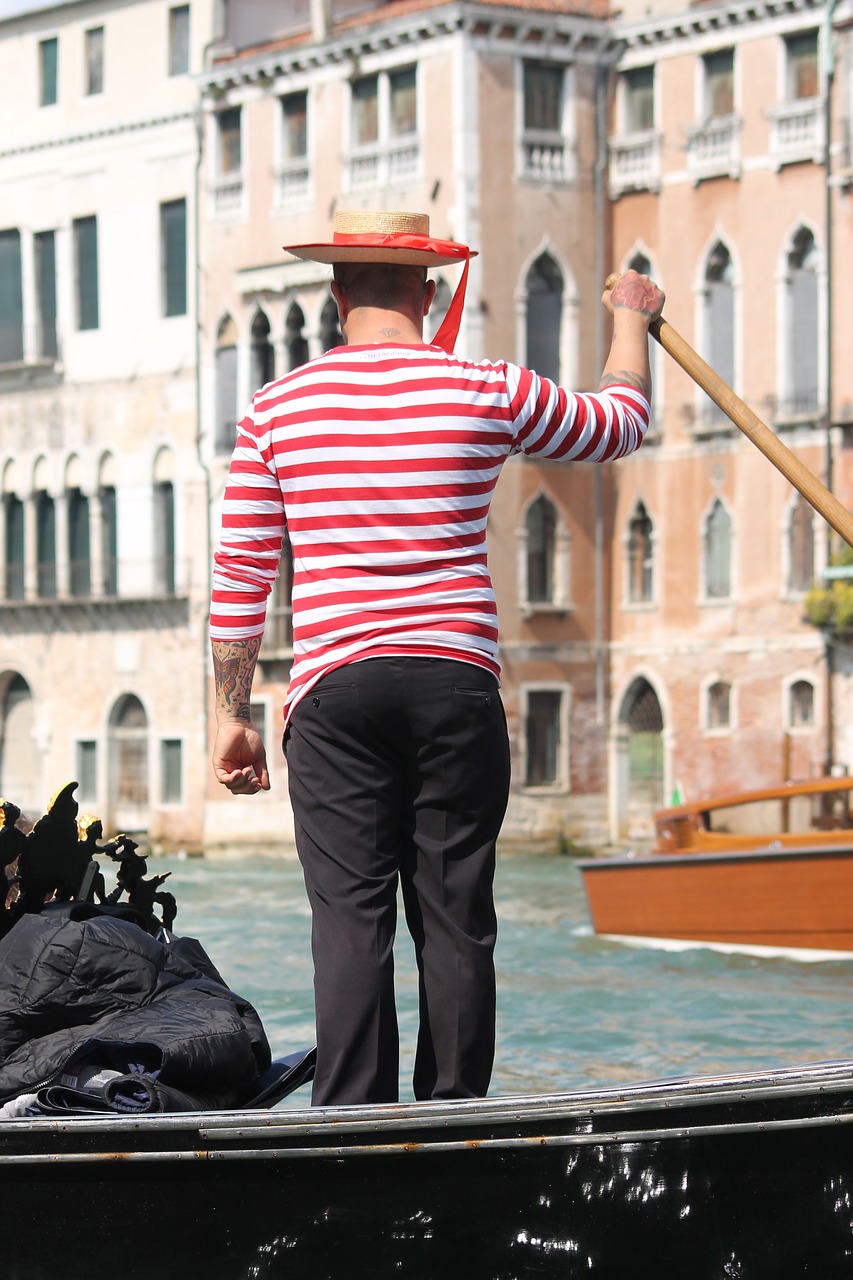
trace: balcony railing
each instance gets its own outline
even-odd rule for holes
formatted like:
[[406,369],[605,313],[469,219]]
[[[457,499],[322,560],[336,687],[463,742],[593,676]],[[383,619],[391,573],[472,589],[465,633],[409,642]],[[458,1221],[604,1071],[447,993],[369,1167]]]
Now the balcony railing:
[[303,157],[298,159],[282,163],[275,169],[276,199],[278,207],[286,210],[294,207],[307,205],[310,201],[311,194],[310,170],[307,158]]
[[0,602],[55,603],[70,603],[101,600],[170,599],[186,594],[191,588],[188,566],[172,556],[158,556],[152,561],[125,562],[122,567],[114,557],[106,557],[98,563],[94,558],[68,561],[64,567],[52,559],[35,563],[32,588],[27,584],[27,569],[19,560],[7,561],[5,566],[0,565]]
[[348,182],[350,190],[397,186],[412,182],[418,177],[421,154],[419,140],[415,137],[408,137],[383,147],[377,144],[354,151],[350,156],[347,167]]
[[688,171],[694,183],[718,177],[736,178],[740,176],[740,132],[741,122],[738,117],[731,115],[712,119],[694,127],[689,131],[687,146]]
[[575,149],[573,141],[551,131],[537,131],[527,130],[522,137],[521,146],[521,175],[525,178],[546,183],[564,183],[573,180],[576,175],[576,164]]
[[768,396],[765,401],[768,417],[777,425],[795,425],[822,422],[825,415],[825,407],[821,404],[817,389],[809,389],[778,396]]
[[241,173],[232,173],[223,175],[215,180],[212,185],[213,206],[215,215],[220,216],[240,213],[242,209],[244,184]]
[[611,198],[617,198],[624,193],[641,190],[658,191],[661,184],[661,166],[662,138],[659,132],[652,130],[614,138],[610,140],[609,186]]
[[787,164],[803,162],[821,163],[823,159],[824,143],[824,121],[823,98],[815,97],[796,101],[772,108],[768,112],[771,122],[771,134],[770,151],[774,165],[777,169]]

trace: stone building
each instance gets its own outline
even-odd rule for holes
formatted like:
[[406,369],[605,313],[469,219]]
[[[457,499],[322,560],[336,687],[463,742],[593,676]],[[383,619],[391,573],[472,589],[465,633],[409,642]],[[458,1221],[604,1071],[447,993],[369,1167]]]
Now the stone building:
[[56,789],[75,777],[81,809],[97,812],[109,829],[146,830],[154,841],[176,846],[200,842],[208,748],[206,662],[208,479],[198,444],[195,279],[198,90],[195,81],[211,34],[212,6],[151,0],[129,4],[92,0],[82,3],[6,5],[0,25],[0,464],[3,498],[0,610],[1,792],[36,817]]
[[[204,435],[220,495],[237,417],[253,388],[339,340],[330,268],[287,258],[280,246],[326,236],[335,208],[412,208],[429,213],[433,232],[476,246],[458,351],[465,356],[518,359],[576,386],[597,387],[604,336],[601,284],[610,257],[605,192],[607,94],[617,45],[603,8],[587,4],[500,5],[399,2],[388,5],[289,6],[284,29],[279,6],[232,7],[228,32],[202,82],[207,208],[202,237]],[[490,517],[491,564],[501,613],[504,692],[514,751],[515,779],[505,839],[554,843],[563,835],[602,828],[606,819],[608,522],[617,472],[588,465],[565,467],[518,460],[504,468]],[[261,655],[254,695],[271,744],[272,791],[238,807],[228,795],[209,795],[211,825],[222,837],[249,823],[255,840],[287,828],[286,793],[277,727],[289,670],[288,585],[280,579]],[[449,270],[437,282],[445,306],[457,281]]]
[[[624,47],[614,88],[609,167],[614,266],[648,264],[667,292],[666,319],[778,435],[779,439],[850,508],[853,497],[851,442],[853,320],[843,284],[851,264],[850,7],[804,2],[788,5],[702,4],[678,14],[658,12],[621,25]],[[642,810],[680,787],[688,796],[853,767],[845,652],[804,619],[804,597],[838,547],[838,536],[673,360],[657,352],[655,430],[641,453],[621,468],[613,534],[611,769],[612,822],[620,830],[631,829],[631,807]]]
[[[146,830],[154,844],[282,849],[292,833],[278,725],[292,657],[287,563],[274,591],[254,695],[272,763],[272,792],[240,801],[220,791],[209,771],[212,695],[206,628],[209,564],[235,424],[254,389],[340,340],[327,268],[287,258],[280,246],[325,235],[336,207],[410,208],[430,213],[433,231],[476,246],[458,351],[467,356],[525,361],[579,389],[596,387],[608,335],[599,293],[609,270],[647,264],[667,291],[666,318],[850,505],[851,317],[839,284],[851,260],[849,3],[673,4],[628,2],[616,15],[600,0],[311,0],[172,3],[168,0],[6,0],[0,18],[0,462],[4,499],[0,564],[0,791],[32,808],[73,775],[83,802],[111,826]],[[509,462],[499,483],[489,525],[515,774],[505,840],[552,848],[647,833],[651,811],[680,786],[688,793],[848,765],[851,759],[849,653],[803,620],[805,594],[835,550],[824,523],[664,353],[653,348],[656,396],[654,429],[639,456],[607,467]],[[452,268],[439,278],[435,327],[457,281]]]

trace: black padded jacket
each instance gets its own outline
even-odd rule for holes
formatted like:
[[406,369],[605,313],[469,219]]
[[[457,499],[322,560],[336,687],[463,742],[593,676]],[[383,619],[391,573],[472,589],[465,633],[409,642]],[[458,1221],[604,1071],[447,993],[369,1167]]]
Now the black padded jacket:
[[[239,1107],[253,1094],[258,1078],[270,1064],[270,1049],[260,1018],[250,1003],[228,988],[196,939],[168,936],[160,942],[126,919],[102,917],[79,920],[44,913],[24,916],[0,942],[0,1102],[34,1091],[50,1107],[51,1098],[71,1110],[82,1068],[104,1068],[113,1073],[93,1108],[108,1111],[165,1111]],[[91,1095],[80,1094],[81,1111],[91,1108]]]

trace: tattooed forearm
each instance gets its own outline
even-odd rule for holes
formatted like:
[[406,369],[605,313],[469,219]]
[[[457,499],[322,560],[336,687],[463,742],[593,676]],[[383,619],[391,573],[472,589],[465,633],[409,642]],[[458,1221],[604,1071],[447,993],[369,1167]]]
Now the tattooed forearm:
[[616,385],[629,385],[642,393],[647,399],[651,400],[651,385],[650,380],[626,370],[605,372],[600,381],[600,390]]
[[260,636],[248,640],[228,642],[213,641],[212,648],[216,696],[216,713],[232,719],[251,720],[250,703],[253,678],[261,643]]

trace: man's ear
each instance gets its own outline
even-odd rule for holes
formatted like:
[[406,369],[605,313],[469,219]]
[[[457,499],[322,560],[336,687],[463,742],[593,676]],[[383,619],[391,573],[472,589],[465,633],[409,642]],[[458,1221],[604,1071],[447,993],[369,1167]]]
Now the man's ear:
[[340,323],[343,324],[347,318],[349,307],[345,292],[337,282],[333,280],[330,285],[330,289],[338,308]]
[[436,283],[433,279],[428,279],[425,283],[423,315],[427,316],[434,298],[436,291]]

